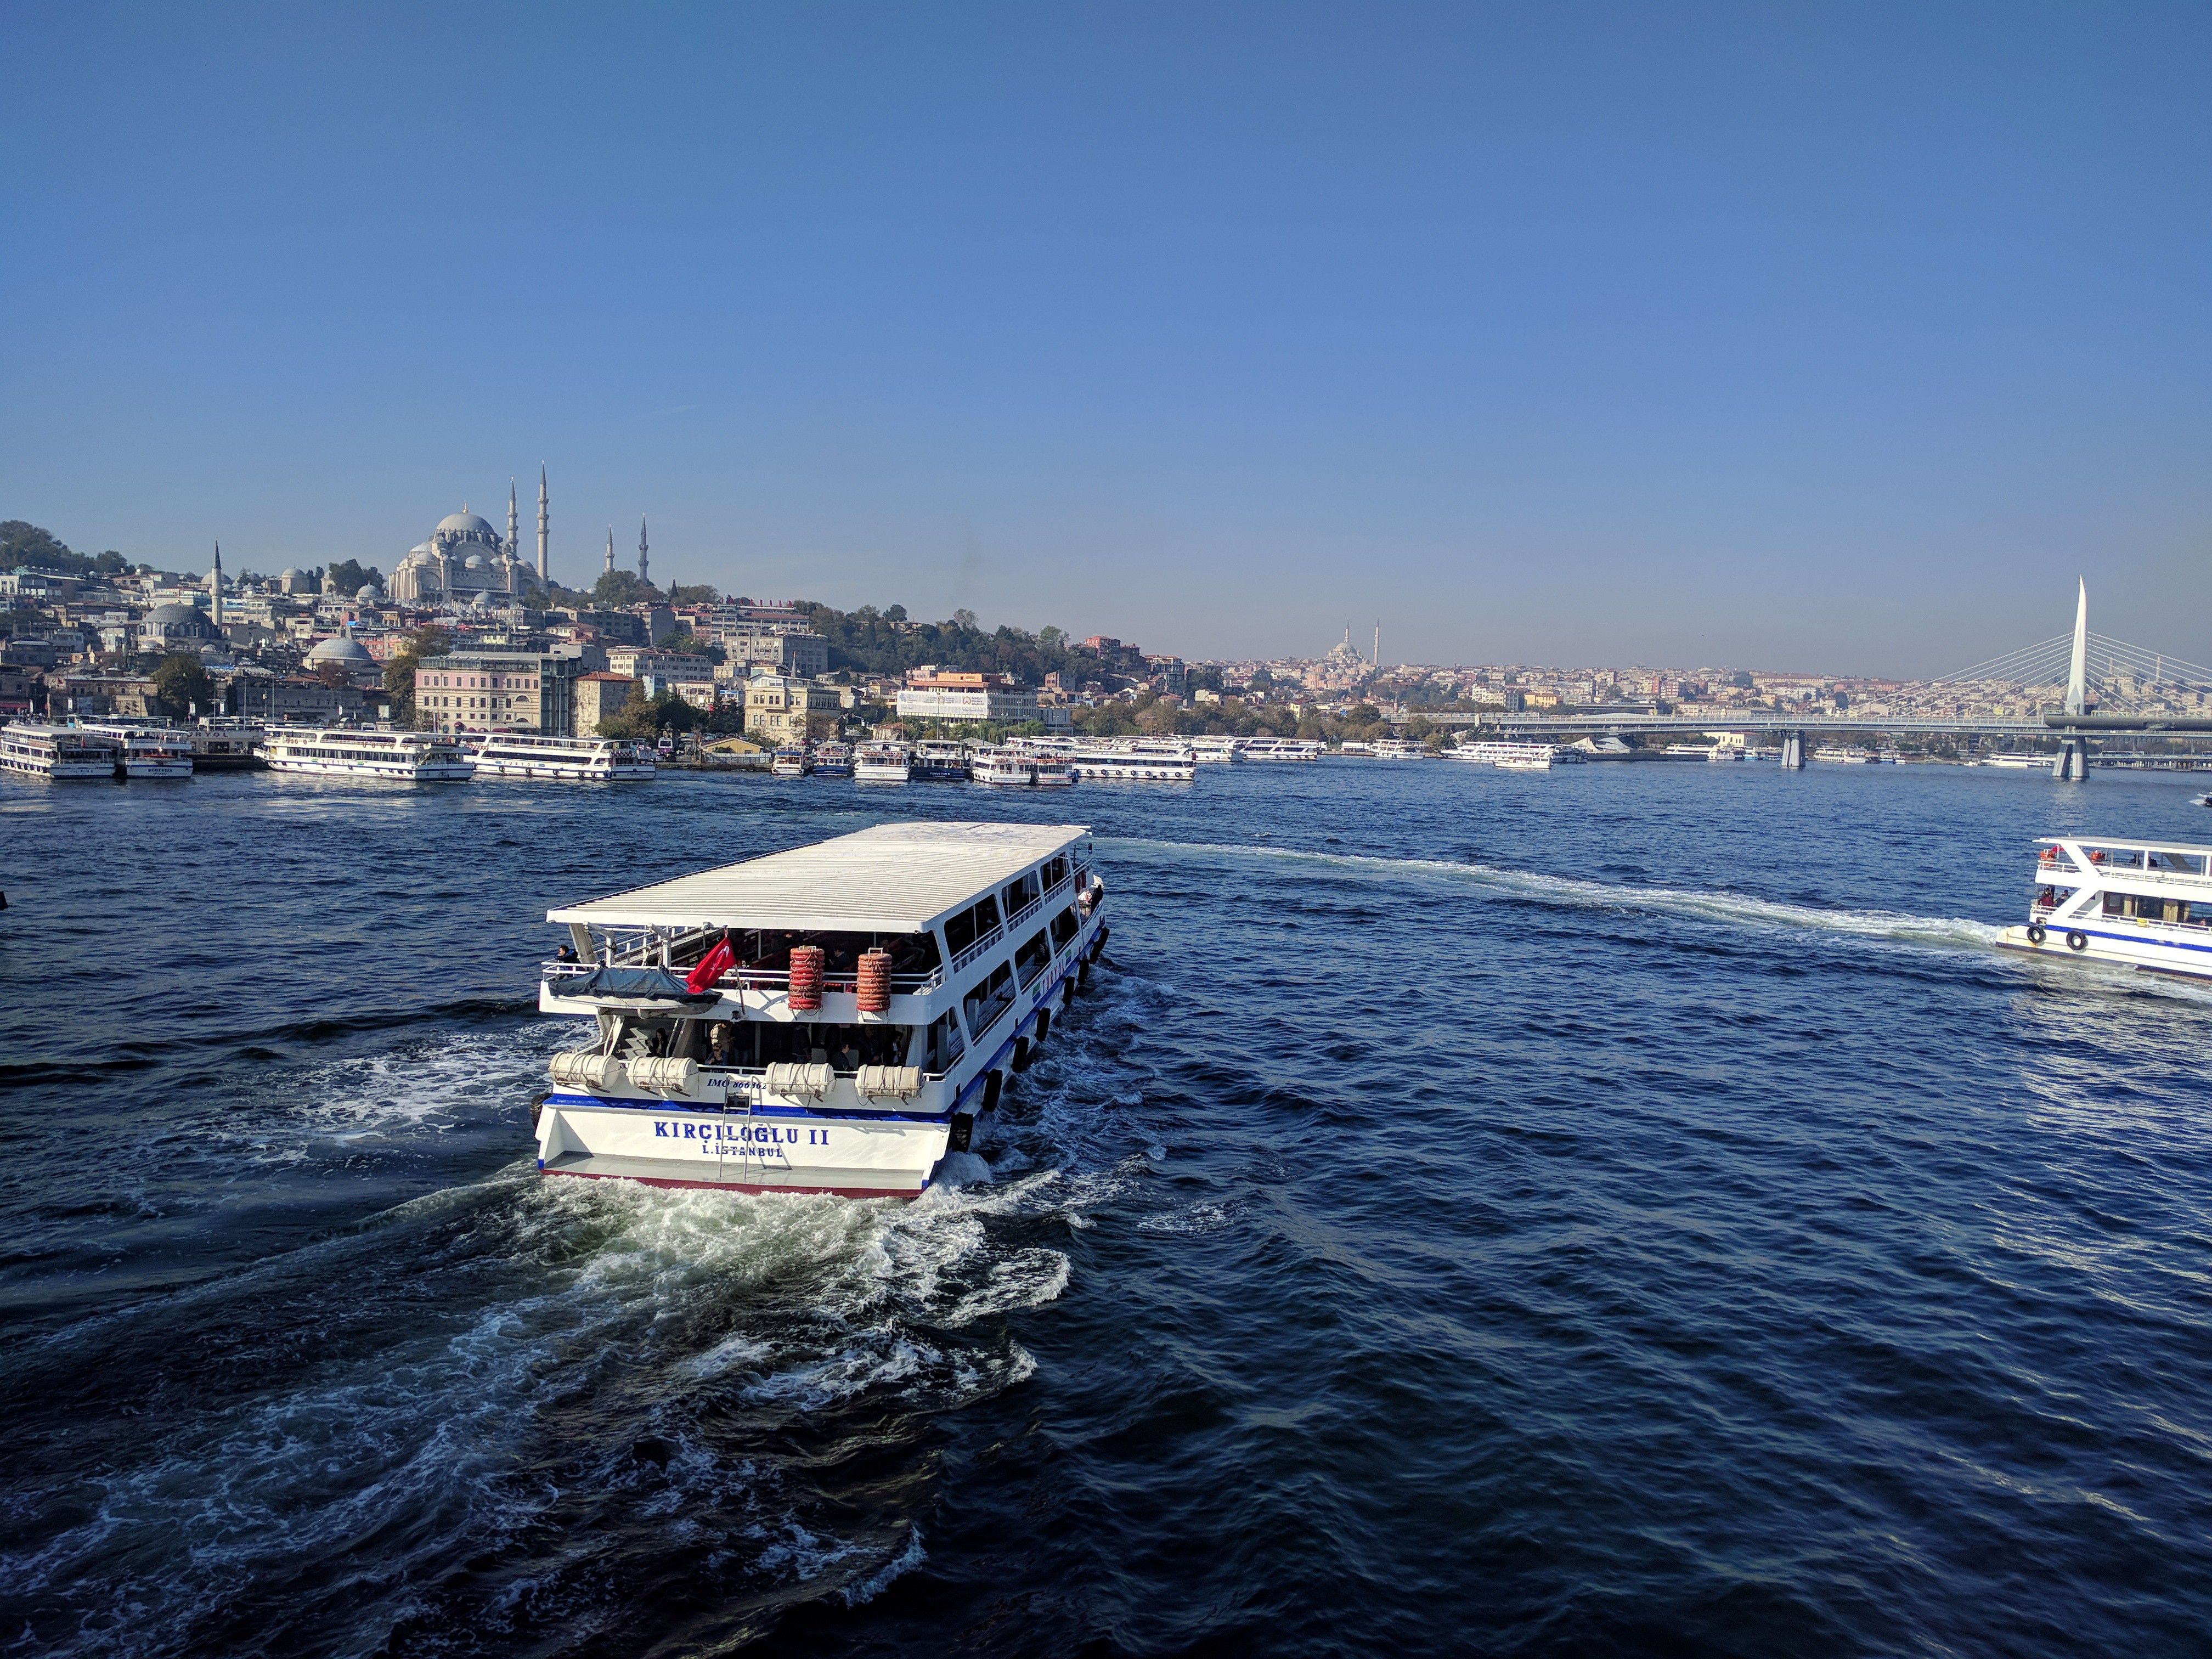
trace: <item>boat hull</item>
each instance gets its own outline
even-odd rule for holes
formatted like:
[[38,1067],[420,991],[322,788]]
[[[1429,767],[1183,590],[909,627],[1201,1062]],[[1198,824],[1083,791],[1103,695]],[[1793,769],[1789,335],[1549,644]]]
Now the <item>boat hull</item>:
[[[2048,927],[2040,944],[2031,938],[2028,926],[2006,927],[1998,942],[2002,947],[2033,955],[2070,960],[2085,959],[2212,981],[2212,940],[2201,936],[2206,930],[2197,929],[2198,938],[2177,937],[2182,930],[2154,924],[2112,926],[2108,924],[2068,928]],[[2069,944],[2069,935],[2083,940],[2079,949]]]
[[948,1147],[950,1122],[768,1109],[743,1113],[695,1110],[676,1103],[611,1103],[594,1097],[556,1094],[542,1107],[538,1127],[538,1167],[544,1174],[633,1180],[653,1185],[758,1193],[818,1193],[859,1198],[918,1198]]

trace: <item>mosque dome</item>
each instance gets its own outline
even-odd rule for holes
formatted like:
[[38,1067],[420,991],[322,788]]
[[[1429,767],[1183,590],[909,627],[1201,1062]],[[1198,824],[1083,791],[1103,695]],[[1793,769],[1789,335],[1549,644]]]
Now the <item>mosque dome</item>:
[[302,574],[296,567],[287,567],[280,574],[279,581],[295,581],[301,579]]
[[485,561],[481,555],[471,554],[464,561],[465,568],[474,570],[483,569]]
[[374,602],[379,597],[379,589],[373,584],[364,584],[356,592],[355,597],[356,602],[366,604]]
[[172,603],[155,607],[148,616],[147,621],[150,623],[166,626],[172,626],[206,621],[205,614],[198,607],[184,604]]
[[497,536],[493,526],[480,516],[465,512],[449,515],[441,520],[436,527],[436,534],[449,534],[457,538],[494,538]]
[[374,660],[360,642],[349,636],[340,635],[326,639],[315,645],[307,654],[306,662],[310,665],[337,663],[350,667],[374,665]]

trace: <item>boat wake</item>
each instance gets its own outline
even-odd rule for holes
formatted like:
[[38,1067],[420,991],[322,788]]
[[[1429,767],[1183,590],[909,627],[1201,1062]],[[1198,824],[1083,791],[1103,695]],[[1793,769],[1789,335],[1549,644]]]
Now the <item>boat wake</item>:
[[1398,858],[1221,843],[1183,843],[1134,839],[1110,842],[1101,837],[1102,845],[1187,858],[1254,859],[1322,866],[1378,878],[1418,878],[1446,881],[1460,890],[1486,896],[1554,906],[1684,915],[1724,925],[1842,934],[1950,949],[1994,948],[2002,927],[1966,918],[1926,917],[1883,910],[1832,908],[1770,900],[1722,890],[1625,884],[1468,862]]

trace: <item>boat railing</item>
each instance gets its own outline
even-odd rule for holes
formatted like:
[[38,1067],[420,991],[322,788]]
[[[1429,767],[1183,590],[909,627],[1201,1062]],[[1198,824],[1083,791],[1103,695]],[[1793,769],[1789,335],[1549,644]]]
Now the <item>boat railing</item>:
[[1040,910],[1044,902],[1044,896],[1041,894],[1029,901],[1007,916],[1006,926],[1009,931],[1017,928]]
[[[788,991],[790,976],[788,968],[741,966],[726,970],[715,982],[718,988],[759,991]],[[925,973],[892,973],[890,988],[893,995],[923,994],[944,984],[944,972],[933,969]],[[599,962],[556,959],[541,963],[541,978],[547,983],[587,975],[605,964]],[[826,972],[821,986],[825,993],[858,994],[857,971]],[[618,957],[615,966],[661,966],[656,956],[636,955],[628,959]],[[668,970],[680,975],[687,969],[672,968]]]
[[1001,942],[1006,935],[1004,927],[995,927],[955,956],[951,965],[951,972],[957,974],[980,959],[993,947]]
[[[2089,859],[2086,866],[2059,848],[2045,848],[2036,865],[2039,874],[2089,874],[2105,876],[2120,876],[2135,880],[2168,880],[2200,883],[2206,878],[2204,855],[2154,852],[2144,849],[2119,850],[2088,844],[2084,847]],[[2150,861],[2160,857],[2170,861],[2163,866]],[[2179,868],[2169,860],[2181,860]]]

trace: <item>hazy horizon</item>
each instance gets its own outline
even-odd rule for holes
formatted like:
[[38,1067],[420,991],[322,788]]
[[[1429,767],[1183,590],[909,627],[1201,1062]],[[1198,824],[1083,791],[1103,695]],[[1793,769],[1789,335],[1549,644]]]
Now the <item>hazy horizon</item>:
[[2180,6],[1839,10],[1248,7],[411,14],[22,7],[0,19],[15,96],[0,195],[13,256],[0,267],[0,514],[169,568],[276,568],[351,557],[386,570],[464,501],[501,527],[512,477],[530,544],[538,464],[550,475],[556,579],[588,582],[611,524],[624,568],[649,518],[655,579],[1116,636],[1193,658],[1310,656],[1382,621],[1385,661],[1719,665],[1903,677],[1943,672],[2065,630],[2084,574],[2095,629],[2187,658],[2212,661],[2212,15]]

